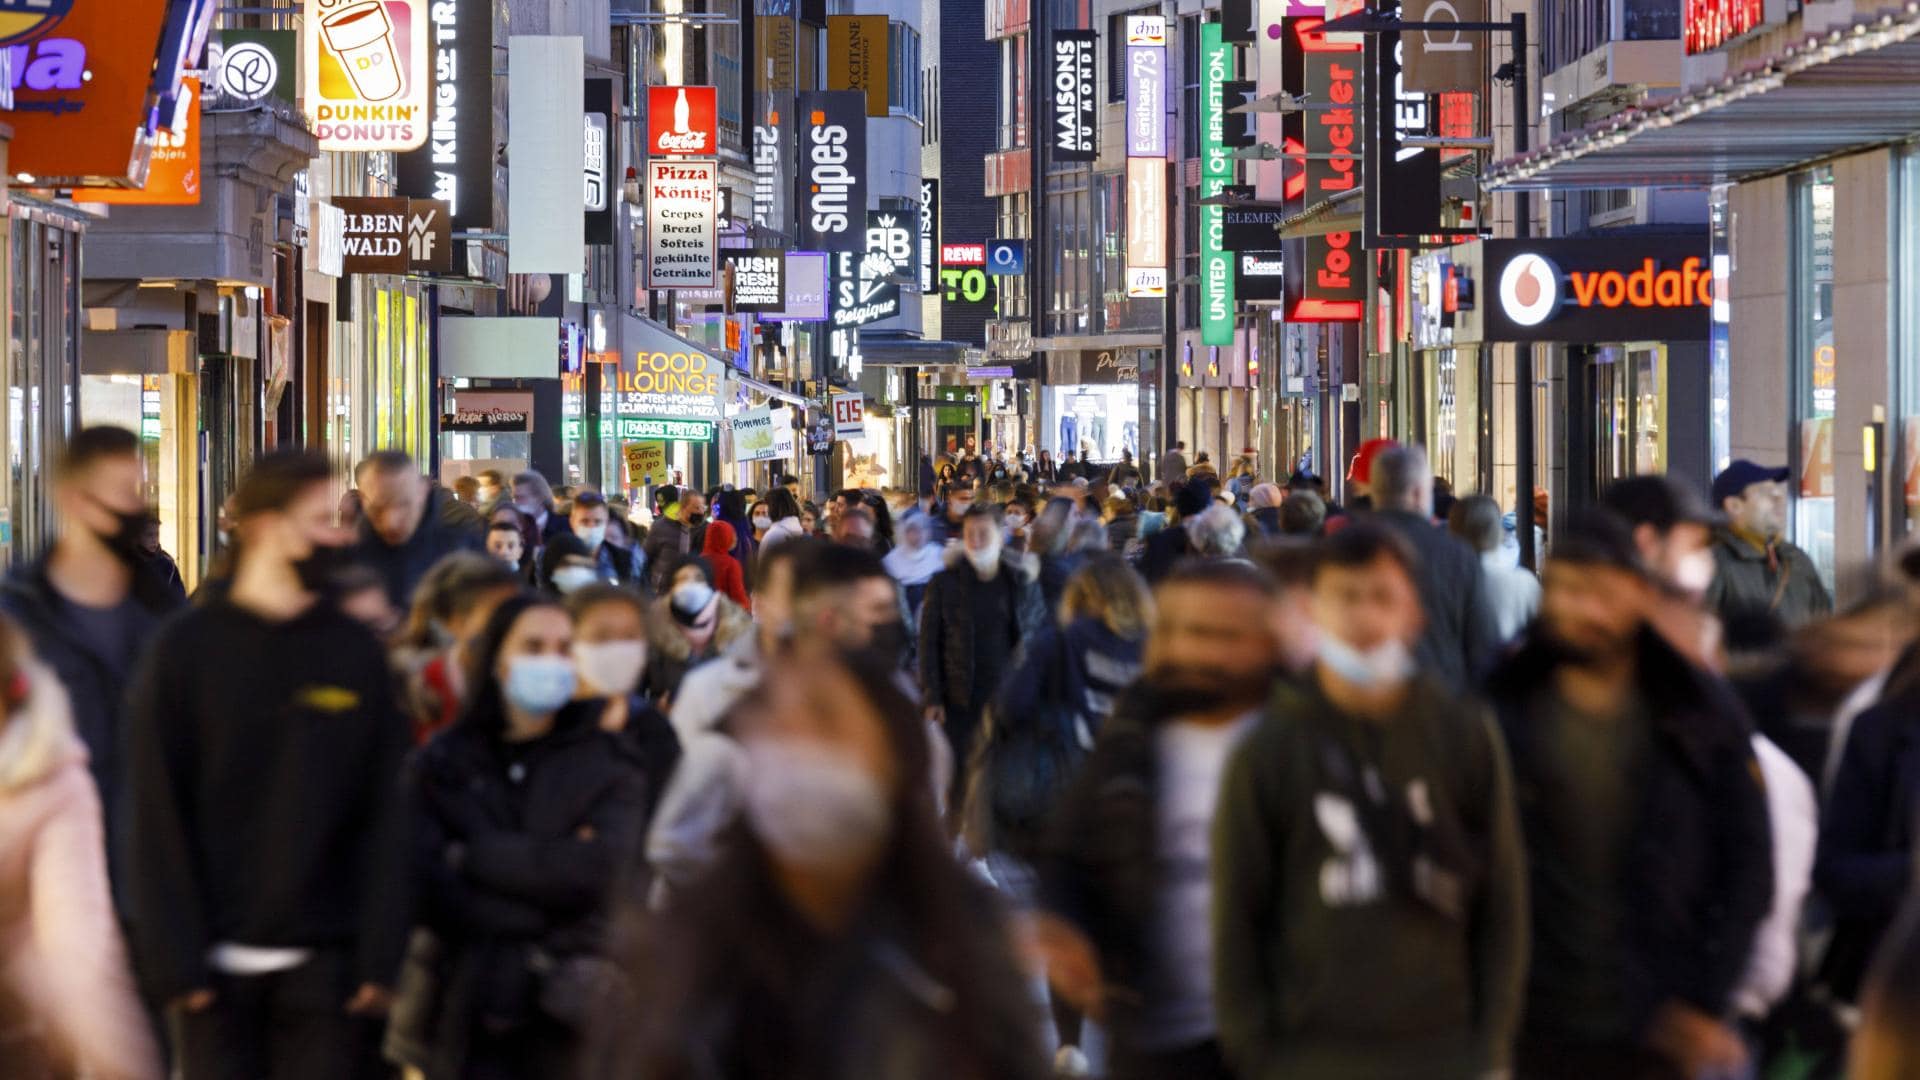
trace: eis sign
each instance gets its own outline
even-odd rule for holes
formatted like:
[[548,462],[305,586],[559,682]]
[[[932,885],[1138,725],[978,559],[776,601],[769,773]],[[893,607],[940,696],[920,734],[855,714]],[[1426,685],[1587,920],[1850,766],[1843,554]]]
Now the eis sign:
[[1482,243],[1484,279],[1493,285],[1492,303],[1485,304],[1484,340],[1498,342],[1544,341],[1586,343],[1626,340],[1700,341],[1708,338],[1714,291],[1705,235],[1596,240],[1489,240]]
[[428,62],[428,41],[433,29],[425,0],[305,0],[306,106],[322,151],[407,151],[423,145],[429,136],[429,101],[432,85]]

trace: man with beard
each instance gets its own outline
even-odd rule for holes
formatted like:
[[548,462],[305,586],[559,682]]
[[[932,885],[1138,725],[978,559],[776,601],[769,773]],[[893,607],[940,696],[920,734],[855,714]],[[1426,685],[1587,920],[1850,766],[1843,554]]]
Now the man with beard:
[[1489,687],[1512,751],[1531,876],[1533,955],[1516,1075],[1541,1080],[1666,1080],[1740,1074],[1747,1053],[1729,1021],[1758,926],[1774,901],[1767,803],[1743,715],[1726,688],[1692,665],[1646,621],[1654,586],[1631,531],[1611,514],[1589,513],[1570,521],[1545,569],[1541,615],[1534,636],[1495,673]]
[[1277,684],[1264,718],[1231,755],[1219,796],[1213,847],[1215,990],[1220,1040],[1237,1075],[1250,1078],[1339,1077],[1343,1080],[1467,1080],[1506,1070],[1518,1017],[1527,935],[1523,860],[1504,751],[1491,719],[1413,662],[1423,626],[1413,551],[1393,532],[1364,518],[1325,541],[1313,578],[1312,606],[1320,637],[1314,668],[1296,682]]
[[1187,563],[1155,590],[1154,623],[1146,644],[1143,678],[1121,694],[1086,763],[1057,811],[1055,837],[1040,861],[1043,903],[1056,916],[1040,920],[1040,939],[1050,955],[1050,973],[1061,996],[1079,1009],[1103,1012],[1114,1041],[1112,1077],[1228,1077],[1214,1019],[1209,921],[1212,899],[1210,836],[1221,775],[1229,755],[1258,719],[1279,650],[1267,612],[1281,598],[1274,582],[1245,562]]

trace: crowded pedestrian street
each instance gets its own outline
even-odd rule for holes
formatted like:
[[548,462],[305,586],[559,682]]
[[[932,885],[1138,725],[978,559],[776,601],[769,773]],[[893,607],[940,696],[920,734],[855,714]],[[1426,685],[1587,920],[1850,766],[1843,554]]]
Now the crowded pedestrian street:
[[0,0],[0,1062],[13,1080],[1920,1080],[1920,119],[1920,0],[1444,0]]

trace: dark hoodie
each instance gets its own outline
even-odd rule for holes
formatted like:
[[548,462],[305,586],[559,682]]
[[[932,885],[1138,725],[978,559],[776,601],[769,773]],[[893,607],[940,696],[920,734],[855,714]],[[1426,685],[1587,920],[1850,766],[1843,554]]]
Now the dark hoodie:
[[449,524],[442,503],[451,497],[443,490],[433,490],[423,508],[421,519],[411,535],[399,545],[390,545],[363,519],[358,539],[350,550],[352,560],[374,569],[385,581],[390,601],[402,612],[410,607],[414,590],[430,569],[446,555],[460,551],[481,551],[484,547],[484,535],[467,528]]

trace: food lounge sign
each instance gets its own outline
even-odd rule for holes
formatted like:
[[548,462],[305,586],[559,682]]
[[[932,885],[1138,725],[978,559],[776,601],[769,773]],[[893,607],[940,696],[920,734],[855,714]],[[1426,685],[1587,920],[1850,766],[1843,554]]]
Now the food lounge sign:
[[1703,341],[1709,336],[1714,284],[1705,235],[1620,240],[1486,241],[1481,245],[1485,280],[1493,284],[1492,303],[1485,305],[1484,337],[1493,342],[1543,341],[1593,343],[1634,340]]
[[725,363],[697,349],[637,349],[634,369],[607,373],[614,391],[620,396],[618,413],[654,419],[718,421],[722,416],[722,389],[725,377]]

